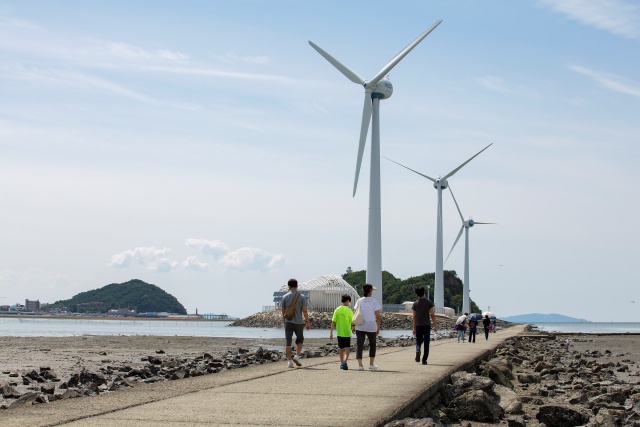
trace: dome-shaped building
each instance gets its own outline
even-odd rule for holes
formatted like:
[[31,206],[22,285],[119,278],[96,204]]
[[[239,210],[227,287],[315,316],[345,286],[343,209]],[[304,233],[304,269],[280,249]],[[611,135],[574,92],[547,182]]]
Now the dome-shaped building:
[[[298,284],[298,291],[307,298],[307,309],[322,312],[332,312],[342,303],[341,300],[342,295],[346,294],[350,296],[353,304],[360,297],[355,289],[348,283],[340,277],[335,275],[324,275],[304,283]],[[279,291],[274,292],[274,302],[277,309],[281,308],[281,304],[283,297],[289,290],[288,285],[284,284]]]

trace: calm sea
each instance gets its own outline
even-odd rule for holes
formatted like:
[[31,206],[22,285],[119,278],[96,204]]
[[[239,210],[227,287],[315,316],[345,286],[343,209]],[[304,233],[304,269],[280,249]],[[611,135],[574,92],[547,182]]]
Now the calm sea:
[[[192,321],[170,320],[140,320],[72,319],[31,318],[0,318],[0,336],[30,337],[41,336],[111,335],[120,335],[187,336],[210,337],[259,338],[281,338],[283,334],[283,328],[260,328],[232,327],[228,326],[231,322]],[[640,333],[640,323],[583,323],[541,323],[535,323],[539,330],[554,332],[615,333]],[[412,330],[383,330],[380,336],[390,338],[412,334]],[[329,334],[328,330],[313,329],[305,332],[305,336],[312,338],[327,338]]]
[[[191,321],[169,320],[140,320],[70,319],[32,318],[21,318],[0,318],[0,336],[30,337],[43,336],[51,337],[60,336],[95,335],[118,335],[133,336],[137,335],[166,336],[230,337],[241,338],[280,338],[284,336],[284,328],[261,328],[233,327],[227,326],[232,322]],[[412,330],[389,330],[380,332],[382,337],[390,338],[412,334]],[[312,329],[305,332],[305,337],[314,338],[328,338],[329,330]]]
[[565,323],[554,323],[541,322],[537,323],[533,323],[539,330],[551,332],[561,332],[574,333],[578,332],[585,333],[640,333],[640,323],[636,322],[631,323],[613,322],[587,322]]

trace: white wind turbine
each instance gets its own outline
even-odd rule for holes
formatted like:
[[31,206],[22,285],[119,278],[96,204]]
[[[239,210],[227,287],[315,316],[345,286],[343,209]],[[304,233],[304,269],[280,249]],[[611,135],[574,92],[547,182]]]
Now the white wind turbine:
[[478,222],[471,219],[465,220],[462,214],[456,199],[449,185],[449,189],[458,211],[462,222],[462,225],[455,241],[445,261],[445,264],[451,254],[462,234],[464,229],[465,235],[465,257],[464,270],[463,293],[463,302],[462,306],[463,312],[470,313],[471,311],[469,291],[470,291],[469,280],[469,229],[475,225],[480,224],[494,224],[496,223]]
[[373,297],[382,305],[382,272],[381,249],[381,207],[380,184],[380,140],[379,117],[379,101],[391,97],[394,88],[388,78],[384,78],[391,70],[397,64],[432,31],[443,21],[439,20],[401,51],[370,80],[365,79],[315,44],[309,40],[310,45],[346,77],[353,82],[363,86],[365,93],[357,160],[353,191],[355,197],[361,164],[370,122],[372,123],[369,204],[367,261],[366,282],[373,285],[378,289],[373,291]]
[[440,309],[444,307],[444,288],[443,265],[443,243],[442,220],[442,190],[448,188],[448,183],[447,179],[452,176],[473,159],[492,145],[491,143],[483,149],[443,177],[436,179],[423,174],[385,157],[387,159],[407,169],[432,181],[434,186],[438,191],[437,218],[436,262],[435,274],[434,303],[435,307]]

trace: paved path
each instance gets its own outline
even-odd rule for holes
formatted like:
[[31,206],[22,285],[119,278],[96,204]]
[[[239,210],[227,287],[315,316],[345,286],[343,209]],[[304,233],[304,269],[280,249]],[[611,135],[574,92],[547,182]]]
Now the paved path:
[[491,335],[487,342],[482,335],[475,343],[459,343],[454,339],[432,341],[428,366],[414,362],[415,351],[413,347],[395,347],[379,349],[376,361],[380,368],[378,372],[356,371],[357,362],[352,360],[348,371],[339,370],[338,357],[303,359],[303,368],[288,369],[285,362],[260,365],[204,376],[154,384],[140,384],[133,388],[95,397],[68,400],[0,412],[0,422],[2,426],[26,425],[30,426],[119,427],[123,426],[142,427],[168,426],[173,427],[198,426],[341,426],[345,425],[372,426],[382,425],[391,420],[406,417],[444,384],[453,372],[467,369],[492,352],[502,341],[523,332],[523,326],[516,326]]

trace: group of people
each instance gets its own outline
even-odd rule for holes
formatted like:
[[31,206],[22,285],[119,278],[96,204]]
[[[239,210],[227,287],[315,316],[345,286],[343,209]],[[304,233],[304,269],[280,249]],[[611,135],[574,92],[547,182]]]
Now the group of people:
[[[476,317],[469,317],[469,313],[466,312],[456,320],[457,339],[459,341],[465,342],[465,335],[468,327],[469,332],[468,341],[470,343],[475,343],[478,324],[479,323]],[[484,318],[482,318],[482,324],[484,331],[486,340],[488,340],[489,334],[491,332],[495,332],[495,328],[496,324],[495,319],[490,319],[488,314],[485,314]]]
[[[365,339],[369,340],[369,370],[374,371],[379,369],[375,362],[377,337],[380,333],[381,317],[381,305],[372,295],[376,288],[370,284],[364,284],[363,289],[363,296],[355,302],[353,310],[362,312],[363,321],[357,325],[353,323],[354,313],[350,307],[351,297],[346,294],[341,296],[341,305],[335,309],[332,319],[329,339],[333,340],[335,329],[339,349],[340,369],[348,370],[348,360],[350,352],[352,333],[356,334],[356,357],[359,372],[364,370],[363,357]],[[298,283],[295,278],[288,281],[289,292],[284,295],[281,306],[285,329],[285,349],[288,367],[301,366],[300,362],[304,337],[304,329],[310,330],[310,325],[306,299],[297,289]],[[431,325],[436,332],[437,327],[433,302],[425,298],[425,288],[417,288],[415,291],[418,298],[413,305],[413,334],[416,338],[416,352],[415,361],[427,365],[429,350]],[[295,304],[295,311],[293,317],[289,318],[285,316],[287,308]],[[292,348],[294,333],[296,337],[296,350],[294,355]],[[424,346],[424,352],[421,351]]]

